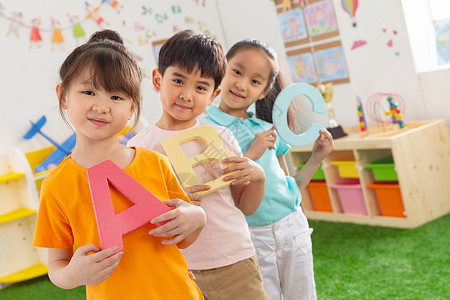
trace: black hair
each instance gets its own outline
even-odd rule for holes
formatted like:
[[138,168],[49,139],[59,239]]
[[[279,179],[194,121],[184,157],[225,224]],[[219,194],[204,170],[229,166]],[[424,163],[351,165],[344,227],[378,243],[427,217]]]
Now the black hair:
[[222,47],[215,39],[206,36],[202,34],[198,34],[191,30],[184,30],[175,34],[164,43],[159,52],[158,69],[163,77],[166,70],[169,66],[177,66],[191,72],[196,69],[200,70],[202,76],[212,77],[215,83],[214,90],[218,88],[225,74],[226,68],[226,59]]

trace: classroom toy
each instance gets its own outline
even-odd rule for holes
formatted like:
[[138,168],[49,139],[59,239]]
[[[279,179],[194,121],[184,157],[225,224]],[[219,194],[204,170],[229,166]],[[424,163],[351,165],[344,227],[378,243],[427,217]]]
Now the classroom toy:
[[306,131],[299,135],[296,134],[291,131],[288,125],[287,114],[288,109],[291,102],[296,96],[301,95],[306,96],[312,104],[312,111],[317,113],[324,114],[326,113],[326,107],[322,96],[318,90],[309,84],[303,83],[296,83],[288,86],[281,91],[275,100],[272,118],[279,136],[287,143],[294,146],[305,146],[314,142],[320,136],[320,131],[323,127],[322,125],[315,123],[311,123]]
[[40,173],[55,167],[71,152],[75,145],[76,141],[76,137],[75,133],[73,134],[61,145],[52,139],[41,131],[46,122],[46,117],[42,116],[36,123],[30,122],[32,126],[30,130],[24,135],[23,139],[30,139],[38,133],[41,135],[54,145],[56,148],[43,162],[37,165],[34,169],[35,173]]
[[[100,240],[102,249],[106,249],[114,246],[119,246],[119,251],[123,249],[123,245],[122,236],[148,223],[154,218],[166,212],[170,211],[170,208],[162,202],[146,189],[111,161],[109,160],[88,169],[87,174]],[[109,187],[112,185],[126,197],[136,205],[115,214]]]
[[403,121],[403,114],[405,110],[405,106],[403,98],[399,95],[394,93],[377,93],[370,96],[367,101],[367,114],[371,119],[380,124],[398,124],[400,129],[402,129],[405,127]]
[[390,96],[386,98],[389,103],[390,110],[386,111],[385,112],[386,115],[390,115],[392,119],[392,123],[394,124],[398,124],[400,129],[404,128],[403,119],[402,121],[403,116],[401,112],[399,105],[398,107],[398,102],[394,102],[393,98],[394,97]]
[[68,154],[66,154],[65,150],[60,150],[63,149],[71,149],[75,146],[76,140],[76,136],[74,132],[60,147],[57,147],[43,162],[35,167],[34,171],[37,173],[52,169],[56,167]]
[[[229,157],[234,157],[235,155],[231,152],[222,148],[223,141],[219,132],[214,128],[207,126],[199,126],[164,140],[161,143],[165,151],[184,186],[186,187],[203,184],[210,185],[210,190],[199,192],[199,194],[204,195],[208,194],[231,184],[231,181],[225,181],[224,177],[228,175],[224,175],[218,178],[205,183],[200,182],[195,173],[193,167],[197,166],[209,161],[215,161],[222,165],[225,169],[229,164],[224,164],[222,160]],[[191,157],[187,157],[180,145],[193,140],[199,140],[204,142],[208,146],[203,152]]]
[[368,129],[367,125],[363,108],[362,102],[359,96],[357,96],[357,107],[359,122],[359,127],[362,134],[368,135]]
[[29,122],[30,122],[32,126],[30,130],[23,136],[23,138],[28,140],[35,136],[35,134],[39,133],[41,135],[58,148],[60,149],[68,155],[70,153],[71,149],[66,149],[62,147],[55,141],[41,131],[42,128],[45,124],[47,120],[45,116],[43,116],[35,123],[30,120]]
[[130,130],[129,130],[122,134],[117,134],[117,139],[121,144],[126,145],[129,140],[137,134],[134,131]]

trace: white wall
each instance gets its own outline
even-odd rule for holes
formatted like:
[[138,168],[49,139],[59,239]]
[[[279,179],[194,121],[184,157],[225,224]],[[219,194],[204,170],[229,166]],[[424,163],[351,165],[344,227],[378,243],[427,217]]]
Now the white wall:
[[[352,28],[349,16],[341,7],[341,0],[333,0],[342,44],[348,65],[350,83],[335,85],[333,102],[338,122],[345,126],[356,126],[358,122],[356,114],[356,95],[360,96],[365,102],[370,95],[379,92],[391,92],[400,94],[406,102],[405,121],[435,118],[450,119],[450,110],[447,99],[450,91],[447,84],[449,75],[447,70],[437,73],[416,75],[413,56],[400,0],[360,0],[356,18],[359,26]],[[286,66],[284,46],[279,35],[277,19],[274,3],[269,0],[205,0],[206,6],[196,5],[196,1],[182,0],[161,1],[153,0],[120,1],[125,6],[119,14],[107,6],[100,9],[111,28],[118,30],[127,40],[127,46],[143,58],[141,65],[148,74],[156,65],[150,45],[139,45],[138,38],[144,32],[135,30],[135,21],[156,34],[150,41],[168,37],[172,34],[174,26],[199,30],[201,26],[216,35],[226,50],[235,42],[246,37],[259,38],[272,45],[279,54],[282,66]],[[40,49],[29,47],[29,28],[20,28],[21,39],[6,35],[10,21],[0,16],[0,42],[2,46],[0,58],[1,105],[0,114],[0,156],[16,145],[26,149],[43,147],[49,144],[39,136],[30,141],[24,141],[21,137],[29,128],[28,120],[37,120],[43,113],[49,119],[43,130],[60,142],[71,132],[59,118],[54,88],[58,80],[58,68],[75,44],[70,32],[63,31],[66,41],[66,50],[51,51],[51,32],[41,32],[45,40]],[[64,1],[64,6],[57,0],[23,1],[2,0],[4,16],[14,11],[22,11],[27,25],[33,17],[41,16],[43,21],[42,28],[50,28],[49,16],[60,17],[64,27],[68,23],[64,17],[67,12],[81,16],[85,16],[84,1]],[[144,107],[143,116],[151,123],[156,121],[161,111],[158,96],[152,89],[150,79],[146,78],[143,83]],[[98,29],[97,25],[89,19],[82,23],[88,35]],[[368,45],[352,50],[351,46],[355,40],[366,40]],[[169,18],[161,23],[156,21],[155,14],[165,12]],[[143,6],[153,8],[152,15],[142,15]],[[172,14],[171,5],[181,6],[181,14]],[[393,39],[393,47],[386,47],[389,39]],[[92,5],[100,2],[91,0]],[[398,35],[392,34],[395,29]]]
[[[2,0],[0,8],[0,41],[1,47],[0,64],[1,68],[0,79],[2,96],[0,100],[0,136],[2,141],[0,145],[0,155],[5,155],[14,146],[18,146],[27,151],[51,145],[44,138],[37,136],[30,140],[23,140],[22,137],[30,127],[28,120],[36,121],[44,114],[48,120],[42,131],[60,143],[72,132],[62,121],[58,112],[58,105],[54,90],[59,79],[58,69],[71,50],[77,45],[72,33],[70,23],[66,15],[68,12],[83,19],[87,16],[84,1],[66,1],[50,0],[28,1]],[[105,20],[105,27],[117,30],[125,39],[127,47],[143,59],[140,64],[148,76],[143,81],[143,117],[153,123],[161,113],[159,98],[157,94],[152,88],[150,77],[152,69],[156,67],[156,63],[151,45],[152,40],[166,39],[171,36],[176,28],[188,28],[203,32],[207,30],[223,43],[224,39],[215,0],[206,0],[203,7],[202,1],[174,0],[170,1],[148,0],[119,1],[123,6],[119,14],[107,4],[101,5],[99,13]],[[50,16],[60,20],[63,31],[65,49],[56,49],[52,52]],[[41,33],[43,39],[41,47],[29,46],[31,19],[39,16],[42,20]],[[23,13],[23,25],[18,28],[19,39],[13,34],[7,35],[13,12]],[[100,27],[90,18],[81,23],[88,37]],[[101,4],[101,0],[87,0],[95,7]],[[180,7],[181,11],[174,13],[171,6]],[[150,13],[144,14],[144,8],[151,9]],[[136,29],[136,24],[141,25],[144,29]],[[157,16],[168,16],[157,20]]]
[[424,72],[419,74],[419,78],[421,87],[423,91],[424,98],[426,102],[424,114],[428,116],[431,119],[440,119],[442,118],[447,119],[447,124],[450,124],[450,70],[443,70],[428,72]]
[[[337,121],[345,126],[357,126],[358,120],[356,113],[356,95],[360,96],[364,104],[371,95],[380,92],[387,92],[396,93],[402,96],[406,103],[404,118],[408,121],[435,118],[445,118],[450,119],[450,113],[437,109],[438,114],[428,114],[430,101],[424,99],[422,87],[416,72],[402,7],[400,0],[379,0],[375,1],[359,0],[359,7],[356,13],[357,27],[352,27],[348,14],[342,9],[340,0],[333,0],[342,46],[346,57],[351,83],[334,85],[333,104]],[[262,39],[270,44],[278,51],[282,65],[286,67],[284,46],[279,33],[275,10],[271,1],[245,0],[218,1],[224,30],[224,34],[228,42],[227,46],[245,37],[254,37]],[[352,50],[351,48],[355,40],[365,40],[368,45]],[[391,38],[393,42],[393,47],[388,47],[387,43]],[[368,119],[368,124],[375,124],[372,120]],[[395,29],[397,34],[392,33]]]
[[406,23],[413,53],[420,86],[425,104],[424,113],[429,119],[445,118],[450,124],[450,74],[449,65],[438,65],[435,43],[435,34],[432,20],[450,17],[449,2],[444,0],[433,8],[442,10],[432,12],[428,0],[417,0],[413,1],[407,0],[402,0]]

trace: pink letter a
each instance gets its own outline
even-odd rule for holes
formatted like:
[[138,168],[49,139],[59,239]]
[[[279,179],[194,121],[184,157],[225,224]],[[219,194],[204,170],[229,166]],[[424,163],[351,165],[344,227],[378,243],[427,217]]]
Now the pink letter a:
[[[113,246],[119,246],[119,251],[123,249],[123,245],[122,236],[142,226],[155,217],[170,210],[170,208],[162,202],[111,161],[109,160],[88,169],[87,174],[100,240],[102,249],[106,249]],[[132,202],[136,204],[135,205],[116,214],[115,213],[109,188],[109,183],[113,186]]]

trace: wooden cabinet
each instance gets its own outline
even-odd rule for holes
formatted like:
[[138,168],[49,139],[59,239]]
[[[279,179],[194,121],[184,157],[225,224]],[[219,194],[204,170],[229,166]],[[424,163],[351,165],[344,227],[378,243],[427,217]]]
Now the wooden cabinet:
[[46,274],[48,270],[46,253],[44,249],[37,248],[32,245],[39,202],[39,190],[42,179],[47,175],[49,171],[37,174],[33,174],[32,167],[43,160],[55,147],[50,147],[29,153],[23,153],[20,149],[15,148],[11,151],[10,156],[0,161],[0,168],[1,172],[0,179],[0,288],[9,284],[37,277]]
[[[324,172],[326,185],[332,208],[331,212],[315,210],[314,202],[309,187],[302,191],[302,205],[307,218],[341,222],[346,222],[393,227],[410,228],[416,227],[450,212],[450,141],[449,130],[445,120],[425,121],[407,123],[405,129],[388,130],[381,126],[369,126],[370,136],[361,137],[358,127],[344,128],[349,136],[334,140],[335,146],[334,151],[324,160],[322,167]],[[380,207],[380,202],[374,189],[367,186],[375,182],[372,170],[363,166],[388,156],[392,155],[405,214],[400,217],[384,216]],[[353,160],[355,165],[364,203],[368,214],[354,214],[344,213],[341,196],[332,186],[342,180],[338,167],[332,161]],[[302,147],[291,147],[290,158],[294,171],[296,166],[307,161],[311,155],[312,145]]]

